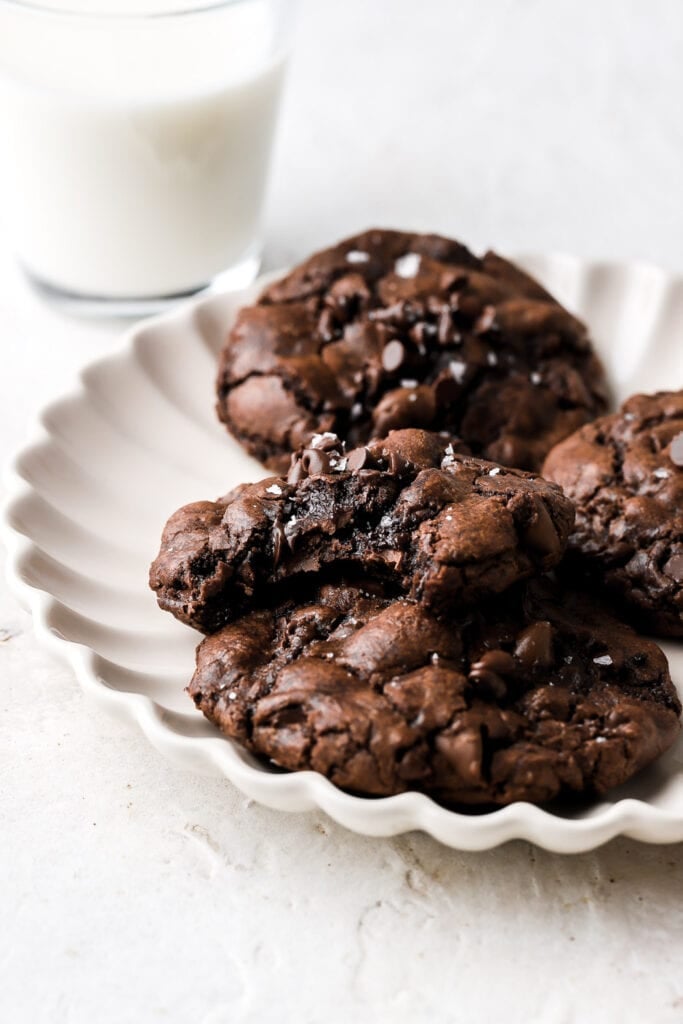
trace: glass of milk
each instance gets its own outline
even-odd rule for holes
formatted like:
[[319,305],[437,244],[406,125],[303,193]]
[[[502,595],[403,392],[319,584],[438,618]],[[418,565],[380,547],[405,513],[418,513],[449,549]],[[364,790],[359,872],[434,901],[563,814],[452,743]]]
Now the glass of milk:
[[294,0],[135,0],[0,0],[0,219],[28,276],[45,290],[82,311],[140,313],[210,286],[241,287],[250,282],[260,267],[261,217]]

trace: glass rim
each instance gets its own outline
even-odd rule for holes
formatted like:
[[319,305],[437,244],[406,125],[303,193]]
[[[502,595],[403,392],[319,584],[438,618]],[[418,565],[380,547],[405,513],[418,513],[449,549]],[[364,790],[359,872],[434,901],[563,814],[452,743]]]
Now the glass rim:
[[175,9],[141,12],[108,10],[99,12],[76,9],[67,5],[60,7],[47,6],[38,0],[0,0],[0,11],[5,7],[31,15],[46,16],[58,19],[92,22],[131,22],[160,21],[206,15],[230,7],[252,3],[255,0],[208,0],[194,7],[179,7]]

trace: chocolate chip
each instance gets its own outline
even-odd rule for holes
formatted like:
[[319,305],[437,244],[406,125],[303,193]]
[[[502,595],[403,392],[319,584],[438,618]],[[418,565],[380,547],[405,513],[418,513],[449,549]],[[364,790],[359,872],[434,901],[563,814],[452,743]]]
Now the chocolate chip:
[[480,666],[484,669],[492,671],[502,675],[508,675],[514,672],[516,667],[514,659],[508,652],[498,649],[493,649],[485,652],[473,666],[473,668]]
[[339,333],[337,328],[335,316],[329,308],[323,310],[319,318],[317,328],[319,334],[323,341],[329,342],[333,340]]
[[437,331],[438,340],[441,345],[445,345],[449,343],[452,334],[453,326],[450,309],[444,306],[439,317]]
[[507,694],[507,685],[503,677],[513,674],[516,668],[515,660],[510,653],[498,649],[483,652],[481,657],[472,665],[469,675],[470,681],[495,699],[501,699]]
[[408,459],[399,454],[396,450],[392,450],[389,454],[388,459],[390,472],[397,475],[401,475],[411,468],[411,464]]
[[353,472],[366,468],[372,468],[373,461],[370,452],[367,447],[362,447],[354,450],[349,453],[347,459],[347,468]]
[[529,626],[519,635],[515,649],[514,656],[525,670],[540,667],[548,667],[552,664],[553,656],[553,630],[549,621],[539,621]]
[[530,545],[543,554],[554,555],[558,553],[560,546],[559,538],[544,502],[538,498],[535,503],[535,516],[525,532],[525,538]]
[[318,475],[328,473],[330,469],[330,458],[326,452],[315,448],[308,448],[303,451],[301,462],[304,468],[309,475]]
[[273,550],[273,567],[275,568],[279,563],[281,558],[282,548],[285,541],[285,533],[280,523],[275,523],[273,526],[272,536]]
[[482,667],[478,663],[472,666],[469,675],[469,679],[476,689],[497,700],[503,699],[507,692],[507,687],[505,682],[497,673],[488,670]]
[[664,567],[664,572],[678,583],[683,583],[683,553],[677,553],[670,557]]
[[676,466],[683,467],[683,431],[675,436],[670,443],[669,454],[670,459]]
[[494,306],[490,305],[485,307],[475,324],[474,329],[474,333],[481,334],[488,332],[496,327],[495,319],[496,317],[496,310]]
[[406,355],[404,346],[399,340],[392,340],[384,348],[382,354],[382,364],[385,370],[391,373],[396,371],[403,365]]
[[297,454],[292,454],[290,466],[287,476],[287,483],[291,485],[295,485],[302,481],[307,475],[307,473],[301,459]]

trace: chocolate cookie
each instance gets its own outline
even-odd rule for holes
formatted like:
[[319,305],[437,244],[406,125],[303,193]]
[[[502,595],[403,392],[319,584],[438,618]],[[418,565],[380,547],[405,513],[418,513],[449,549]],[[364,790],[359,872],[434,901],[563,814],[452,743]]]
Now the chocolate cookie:
[[326,584],[252,612],[201,642],[189,692],[198,708],[230,737],[284,769],[318,771],[342,788],[362,795],[384,796],[417,789],[449,804],[504,804],[517,800],[544,802],[564,793],[602,792],[619,785],[666,750],[678,735],[680,706],[661,650],[575,594],[555,594],[547,580],[522,584],[492,602],[458,617],[436,618],[421,605],[360,584]]
[[396,428],[416,427],[447,431],[464,439],[475,454],[518,468],[538,470],[551,446],[606,409],[604,374],[583,326],[529,276],[491,251],[479,259],[460,243],[437,236],[372,229],[311,257],[282,280],[267,287],[256,304],[241,310],[221,355],[217,385],[219,417],[246,449],[275,471],[284,472],[291,451],[308,442],[314,433],[334,431],[353,448]]
[[664,636],[683,636],[683,391],[631,397],[617,413],[592,422],[553,449],[545,462],[544,475],[560,484],[577,506],[576,528],[570,540],[565,566],[607,590],[639,627]]
[[193,504],[175,512],[164,529],[160,552],[150,571],[150,581],[161,607],[200,630],[209,633],[258,604],[273,585],[300,575],[353,565],[357,571],[392,583],[399,591],[436,608],[472,601],[507,589],[513,582],[554,566],[561,557],[573,520],[573,507],[558,487],[530,474],[501,467],[457,452],[437,434],[405,429],[347,454],[334,434],[319,435],[293,461],[288,478],[274,477],[242,487],[223,500]]

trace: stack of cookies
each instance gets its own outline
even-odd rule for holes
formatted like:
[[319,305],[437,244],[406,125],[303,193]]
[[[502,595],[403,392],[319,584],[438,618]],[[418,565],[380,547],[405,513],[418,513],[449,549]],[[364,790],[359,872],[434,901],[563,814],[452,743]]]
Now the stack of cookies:
[[546,802],[560,795],[606,792],[655,759],[677,739],[681,707],[661,649],[634,630],[683,637],[683,392],[634,397],[616,414],[607,416],[607,382],[584,327],[527,274],[491,252],[479,259],[461,244],[438,236],[375,230],[352,238],[306,261],[241,311],[221,353],[217,412],[232,434],[276,475],[178,510],[167,523],[149,579],[161,607],[205,634],[188,692],[207,717],[249,750],[285,770],[313,769],[350,792],[374,797],[419,790],[451,806]]

